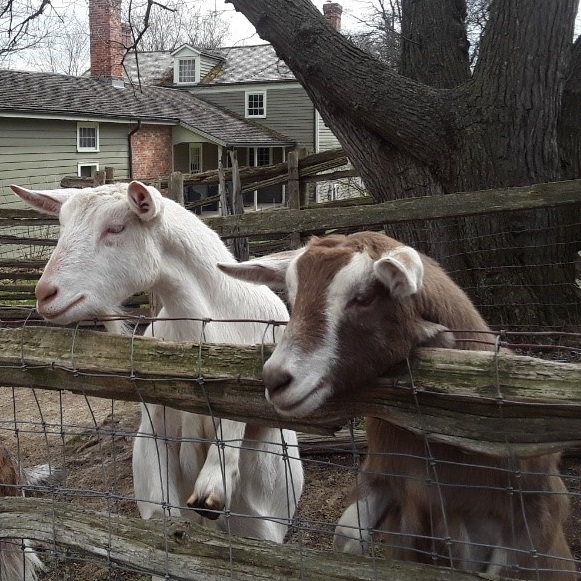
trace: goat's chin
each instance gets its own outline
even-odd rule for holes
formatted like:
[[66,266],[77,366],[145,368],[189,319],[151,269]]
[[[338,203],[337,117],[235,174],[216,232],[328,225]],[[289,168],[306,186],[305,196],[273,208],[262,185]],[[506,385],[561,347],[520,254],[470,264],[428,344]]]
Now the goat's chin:
[[321,407],[327,400],[331,393],[331,385],[325,381],[321,381],[313,386],[301,386],[301,388],[294,388],[291,386],[283,391],[281,394],[277,394],[273,397],[269,396],[268,392],[265,392],[266,398],[273,406],[279,415],[287,417],[304,417],[310,415]]
[[81,295],[74,298],[64,305],[52,305],[47,308],[42,308],[37,304],[37,310],[49,323],[60,325],[67,325],[75,323],[85,318],[91,318],[84,316],[85,310],[83,303],[85,302],[85,295]]

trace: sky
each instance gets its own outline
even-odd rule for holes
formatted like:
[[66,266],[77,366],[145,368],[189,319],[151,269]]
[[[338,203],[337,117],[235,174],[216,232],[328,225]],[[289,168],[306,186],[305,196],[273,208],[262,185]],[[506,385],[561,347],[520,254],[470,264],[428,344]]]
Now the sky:
[[[230,29],[230,40],[228,44],[258,44],[263,42],[260,38],[251,24],[242,14],[235,11],[233,5],[220,0],[204,0],[203,3],[207,9],[211,11],[215,10],[219,11],[224,10],[231,22]],[[361,13],[366,2],[365,0],[335,0],[343,6],[342,23],[342,27],[346,29],[353,29],[357,27],[357,15]],[[323,5],[328,0],[312,0],[314,5],[322,12]]]

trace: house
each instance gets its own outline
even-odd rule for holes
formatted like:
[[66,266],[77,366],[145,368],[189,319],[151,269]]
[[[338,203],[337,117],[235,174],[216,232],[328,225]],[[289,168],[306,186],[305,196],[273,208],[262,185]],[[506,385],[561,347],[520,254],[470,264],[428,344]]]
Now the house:
[[106,166],[114,166],[116,178],[122,179],[166,177],[180,162],[180,152],[191,143],[201,144],[207,167],[217,168],[219,153],[229,149],[245,151],[249,148],[264,147],[288,150],[296,145],[291,139],[237,117],[187,92],[165,87],[145,87],[139,92],[130,87],[120,88],[92,77],[77,77],[53,74],[1,70],[0,75],[0,184],[3,194],[8,195],[6,188],[10,182],[41,188],[57,188],[63,175],[90,175],[95,171]]
[[[227,150],[236,150],[240,165],[261,165],[284,161],[289,151],[298,146],[314,152],[338,146],[337,140],[325,126],[306,93],[283,62],[277,58],[271,46],[237,47],[208,51],[185,45],[171,53],[130,53],[123,63],[125,41],[118,5],[107,0],[90,0],[89,13],[91,36],[91,75],[80,77],[43,73],[0,70],[0,193],[8,197],[7,185],[11,182],[41,188],[56,188],[64,175],[89,176],[106,166],[113,166],[118,179],[153,179],[177,171],[193,173],[217,168],[219,158],[227,162]],[[252,203],[284,203],[284,187],[276,186],[255,192]],[[213,193],[205,186],[189,192],[190,196],[205,196]]]

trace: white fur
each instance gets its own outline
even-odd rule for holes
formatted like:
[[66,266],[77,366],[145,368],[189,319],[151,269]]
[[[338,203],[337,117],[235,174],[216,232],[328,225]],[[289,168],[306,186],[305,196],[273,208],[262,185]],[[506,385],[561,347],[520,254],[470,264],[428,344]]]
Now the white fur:
[[[368,284],[371,277],[373,262],[367,253],[355,253],[347,265],[338,271],[328,288],[326,302],[326,316],[327,326],[319,347],[304,354],[290,327],[279,341],[275,350],[263,368],[268,373],[270,369],[283,368],[292,375],[292,383],[287,389],[276,391],[272,396],[266,391],[266,396],[282,415],[304,416],[319,408],[324,401],[331,395],[332,386],[327,377],[337,358],[337,330],[347,303],[354,293],[354,289]],[[289,300],[292,306],[297,291],[298,283],[296,269],[296,255],[293,261],[289,263],[286,276]]]
[[373,270],[378,278],[391,291],[393,298],[402,299],[408,297],[418,292],[422,285],[424,272],[423,263],[419,254],[416,250],[408,246],[400,246],[386,253],[378,260],[373,264]]
[[39,574],[44,568],[39,558],[35,552],[30,546],[29,541],[25,539],[22,541],[14,539],[12,540],[0,541],[0,581],[36,581]]
[[[228,277],[216,267],[216,263],[234,264],[235,260],[217,235],[192,214],[174,202],[164,198],[153,188],[133,182],[117,185],[115,191],[80,190],[66,198],[60,209],[61,236],[37,288],[38,310],[51,321],[66,324],[80,319],[112,315],[122,301],[136,292],[152,290],[164,305],[158,317],[211,319],[288,320],[288,314],[281,300],[266,287],[248,285]],[[222,515],[217,521],[203,520],[233,533],[282,542],[302,491],[303,479],[295,432],[261,427],[256,441],[245,440],[245,424],[182,412],[154,405],[144,405],[141,424],[134,445],[133,467],[135,494],[142,518],[152,518],[163,514],[182,515],[199,522],[203,519],[185,504],[211,498],[218,507],[231,511],[232,517]],[[157,321],[148,328],[147,335],[174,340],[201,340],[214,343],[255,344],[264,340],[267,323],[208,323],[189,321]],[[52,200],[62,198],[52,192],[17,191],[30,204],[46,212],[44,196],[50,194]],[[223,449],[213,443],[217,436],[226,443]],[[283,440],[288,446],[288,455],[283,457]]]

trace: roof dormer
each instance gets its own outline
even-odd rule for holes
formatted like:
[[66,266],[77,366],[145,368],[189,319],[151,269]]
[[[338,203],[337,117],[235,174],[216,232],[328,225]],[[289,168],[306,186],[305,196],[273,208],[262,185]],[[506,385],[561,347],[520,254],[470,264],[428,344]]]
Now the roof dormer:
[[188,44],[185,44],[170,54],[173,58],[174,84],[179,85],[192,85],[200,83],[201,73],[201,52]]

